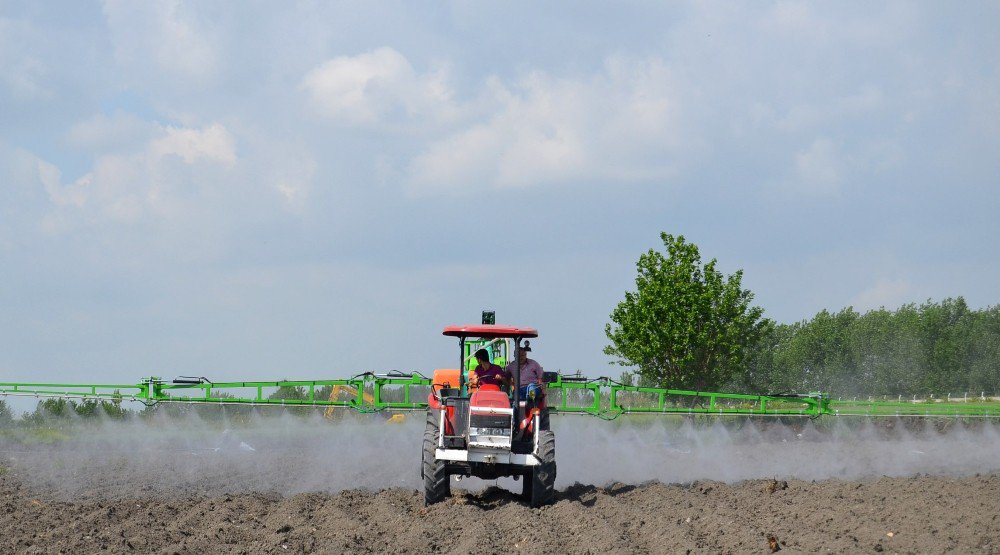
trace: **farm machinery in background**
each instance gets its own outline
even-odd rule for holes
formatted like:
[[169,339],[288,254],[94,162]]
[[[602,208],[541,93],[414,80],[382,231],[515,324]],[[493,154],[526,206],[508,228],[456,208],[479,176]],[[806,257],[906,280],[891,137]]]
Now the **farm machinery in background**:
[[[329,401],[336,401],[339,399],[344,399],[355,400],[359,395],[364,402],[370,405],[374,404],[374,396],[362,389],[348,385],[334,385],[330,387],[330,393],[328,397]],[[385,414],[388,423],[401,423],[406,421],[405,413],[394,412]],[[337,413],[338,405],[328,405],[324,411],[324,417],[329,420],[334,419]]]
[[[545,371],[543,393],[537,400],[520,399],[517,386],[508,392],[475,387],[468,378],[476,363],[473,354],[484,348],[493,362],[502,367],[513,360],[513,384],[521,383],[518,350],[524,348],[522,341],[539,336],[534,328],[495,325],[493,312],[483,312],[483,324],[444,327],[443,335],[459,338],[459,368],[436,369],[430,378],[418,372],[363,373],[347,379],[215,382],[203,377],[180,377],[170,381],[152,376],[134,384],[76,384],[0,382],[0,396],[79,399],[92,402],[136,401],[149,406],[161,403],[191,403],[235,406],[323,407],[329,419],[338,408],[387,415],[390,422],[403,421],[405,412],[426,412],[421,471],[425,484],[425,500],[428,504],[440,501],[450,494],[451,475],[491,479],[506,475],[522,481],[524,497],[535,507],[551,501],[556,473],[554,432],[549,427],[550,414],[588,415],[609,420],[628,414],[815,417],[826,415],[847,416],[1000,417],[1000,405],[994,402],[893,400],[835,400],[823,393],[755,395],[634,386],[606,377],[591,378]],[[299,393],[292,398],[283,398],[273,392],[292,387]]]

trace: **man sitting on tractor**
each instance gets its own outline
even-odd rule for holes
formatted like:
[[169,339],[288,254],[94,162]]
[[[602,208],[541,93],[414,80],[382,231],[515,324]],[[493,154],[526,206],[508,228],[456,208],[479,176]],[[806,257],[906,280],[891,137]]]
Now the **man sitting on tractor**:
[[485,349],[479,349],[475,354],[478,364],[471,374],[470,385],[488,390],[500,391],[502,386],[506,385],[509,386],[512,382],[510,373],[502,369],[497,365],[492,363],[489,358],[489,352]]
[[[534,402],[542,396],[543,374],[543,369],[536,361],[527,357],[527,352],[531,351],[530,342],[526,342],[518,351],[518,358],[520,369],[519,398],[530,402]],[[508,376],[513,376],[514,364],[513,362],[507,365],[505,371]]]

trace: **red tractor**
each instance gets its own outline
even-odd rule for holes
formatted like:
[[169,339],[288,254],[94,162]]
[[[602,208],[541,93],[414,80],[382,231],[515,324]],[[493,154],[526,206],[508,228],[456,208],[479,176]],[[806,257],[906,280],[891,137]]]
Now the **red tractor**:
[[[528,345],[521,340],[538,337],[536,329],[488,324],[445,327],[443,334],[459,338],[460,362],[458,369],[435,369],[423,441],[422,472],[425,488],[425,505],[436,503],[450,495],[450,480],[452,475],[477,477],[490,480],[506,476],[522,481],[522,496],[535,508],[553,500],[556,470],[554,433],[549,429],[549,416],[544,394],[532,400],[521,399],[518,390],[521,372],[519,351]],[[509,392],[485,386],[481,388],[471,387],[466,376],[468,345],[488,345],[499,343],[513,346],[512,380],[514,385]]]

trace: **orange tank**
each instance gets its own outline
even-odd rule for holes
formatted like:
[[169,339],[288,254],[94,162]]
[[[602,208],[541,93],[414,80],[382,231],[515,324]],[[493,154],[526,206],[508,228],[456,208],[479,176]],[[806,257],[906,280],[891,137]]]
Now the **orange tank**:
[[443,387],[459,388],[460,384],[460,369],[435,369],[433,375],[433,391],[436,392]]

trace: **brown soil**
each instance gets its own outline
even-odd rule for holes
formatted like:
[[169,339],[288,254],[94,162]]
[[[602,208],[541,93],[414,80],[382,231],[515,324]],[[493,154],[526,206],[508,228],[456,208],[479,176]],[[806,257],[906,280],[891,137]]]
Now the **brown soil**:
[[1000,553],[1000,425],[982,421],[941,427],[929,421],[885,429],[868,421],[782,422],[667,421],[615,423],[576,419],[554,420],[560,450],[557,502],[536,511],[527,507],[506,489],[519,489],[519,482],[466,480],[453,484],[454,496],[443,504],[423,508],[419,470],[421,420],[390,426],[380,419],[335,423],[281,416],[230,429],[194,419],[139,421],[63,430],[58,442],[38,444],[39,432],[0,444],[0,553],[512,553],[771,553],[771,541],[783,553]]
[[508,491],[493,487],[474,493],[457,491],[452,500],[424,509],[421,494],[411,489],[395,488],[376,492],[361,490],[290,495],[250,493],[212,496],[141,496],[68,500],[57,496],[49,498],[24,482],[19,470],[8,467],[0,477],[0,553],[357,553],[368,552],[401,553],[771,553],[770,537],[784,553],[857,552],[916,553],[1000,553],[1000,476],[884,478],[860,481],[794,481],[752,480],[731,484],[703,481],[686,484],[613,485],[606,487],[575,485],[559,492],[555,504],[533,511]]

